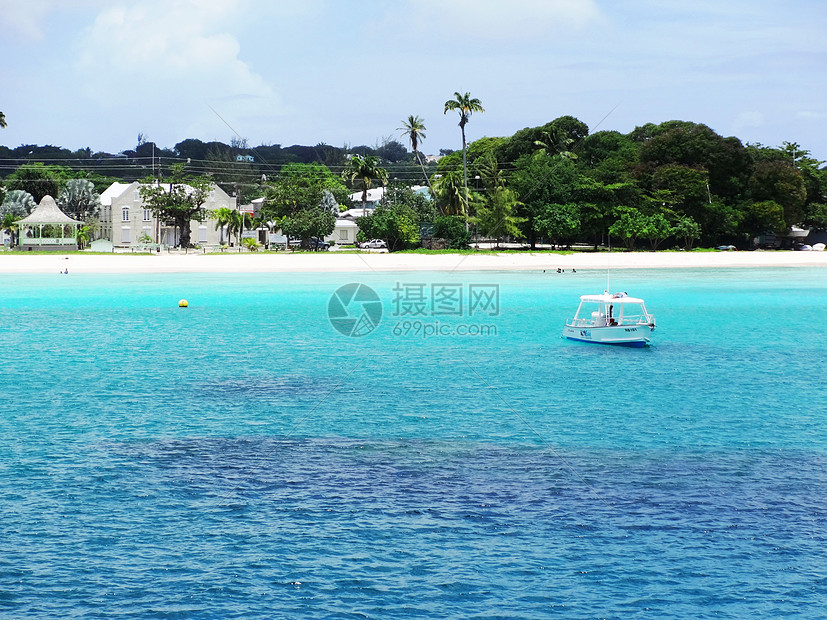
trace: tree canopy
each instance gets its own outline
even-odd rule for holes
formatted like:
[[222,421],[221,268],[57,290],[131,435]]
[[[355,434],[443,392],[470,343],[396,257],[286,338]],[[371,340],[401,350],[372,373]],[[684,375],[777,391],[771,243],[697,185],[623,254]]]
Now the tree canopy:
[[203,221],[207,215],[204,207],[213,186],[212,181],[206,177],[187,174],[182,163],[174,166],[169,177],[156,181],[150,177],[140,188],[140,193],[146,207],[150,209],[156,217],[173,222],[180,231],[180,247],[191,247],[191,221]]

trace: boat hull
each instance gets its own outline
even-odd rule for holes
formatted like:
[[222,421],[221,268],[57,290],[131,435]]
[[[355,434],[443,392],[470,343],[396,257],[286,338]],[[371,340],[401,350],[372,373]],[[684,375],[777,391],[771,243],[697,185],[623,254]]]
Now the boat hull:
[[643,347],[649,345],[651,329],[643,324],[634,326],[612,326],[590,327],[576,327],[566,326],[563,331],[563,337],[576,341],[627,347]]

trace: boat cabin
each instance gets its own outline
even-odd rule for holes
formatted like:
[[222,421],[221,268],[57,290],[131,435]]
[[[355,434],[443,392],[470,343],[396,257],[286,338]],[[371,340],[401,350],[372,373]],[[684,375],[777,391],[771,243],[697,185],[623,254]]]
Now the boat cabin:
[[634,325],[647,325],[653,322],[653,318],[647,313],[643,299],[628,297],[625,293],[605,294],[599,295],[584,295],[580,297],[580,304],[574,318],[568,325],[572,327],[604,327]]

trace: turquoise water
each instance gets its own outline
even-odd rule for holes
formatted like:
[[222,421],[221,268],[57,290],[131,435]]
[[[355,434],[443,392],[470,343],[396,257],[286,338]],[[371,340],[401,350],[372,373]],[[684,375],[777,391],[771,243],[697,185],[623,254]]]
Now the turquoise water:
[[[612,287],[645,299],[658,324],[653,347],[638,350],[568,342],[559,337],[581,294],[603,291],[605,273],[309,274],[102,276],[75,275],[0,276],[0,501],[0,617],[292,618],[783,617],[823,617],[827,598],[827,395],[824,390],[827,283],[823,269],[616,271]],[[364,337],[344,337],[327,322],[328,301],[337,288],[352,281],[370,285],[384,302],[382,324]],[[429,294],[434,286],[464,291],[464,316],[394,316],[400,283]],[[468,316],[468,285],[499,285],[499,311]],[[486,335],[423,337],[415,322],[486,327]]]

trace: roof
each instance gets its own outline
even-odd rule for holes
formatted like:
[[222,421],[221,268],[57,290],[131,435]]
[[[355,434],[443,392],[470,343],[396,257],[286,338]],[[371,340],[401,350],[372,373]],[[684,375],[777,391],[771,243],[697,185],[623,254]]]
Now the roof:
[[[121,196],[130,188],[134,186],[137,189],[148,184],[136,182],[127,183],[113,182],[100,196],[101,204],[105,206],[111,206],[113,199]],[[210,189],[210,193],[219,193],[228,199],[230,198],[218,185],[212,183]],[[192,187],[184,183],[175,183],[175,185],[183,185],[187,194],[194,191]],[[161,183],[159,185],[163,191],[169,192],[169,183]]]
[[365,209],[360,206],[342,212],[338,214],[338,219],[355,219],[361,217],[365,215],[373,212],[373,207],[369,206]]
[[620,293],[612,294],[605,293],[597,295],[582,295],[580,298],[581,302],[601,303],[624,304],[640,304],[645,302],[639,298],[629,297],[624,293]]
[[17,224],[31,225],[40,224],[80,224],[84,223],[71,218],[61,211],[52,197],[48,195],[43,197],[38,206],[34,209],[30,215],[15,222]]
[[133,183],[127,183],[113,182],[100,196],[101,205],[111,206],[113,198],[116,198],[122,195]]
[[[376,202],[382,199],[385,189],[384,187],[379,187],[375,188],[367,189],[367,202]],[[350,194],[350,198],[352,201],[362,203],[363,194],[362,190],[354,193]]]

